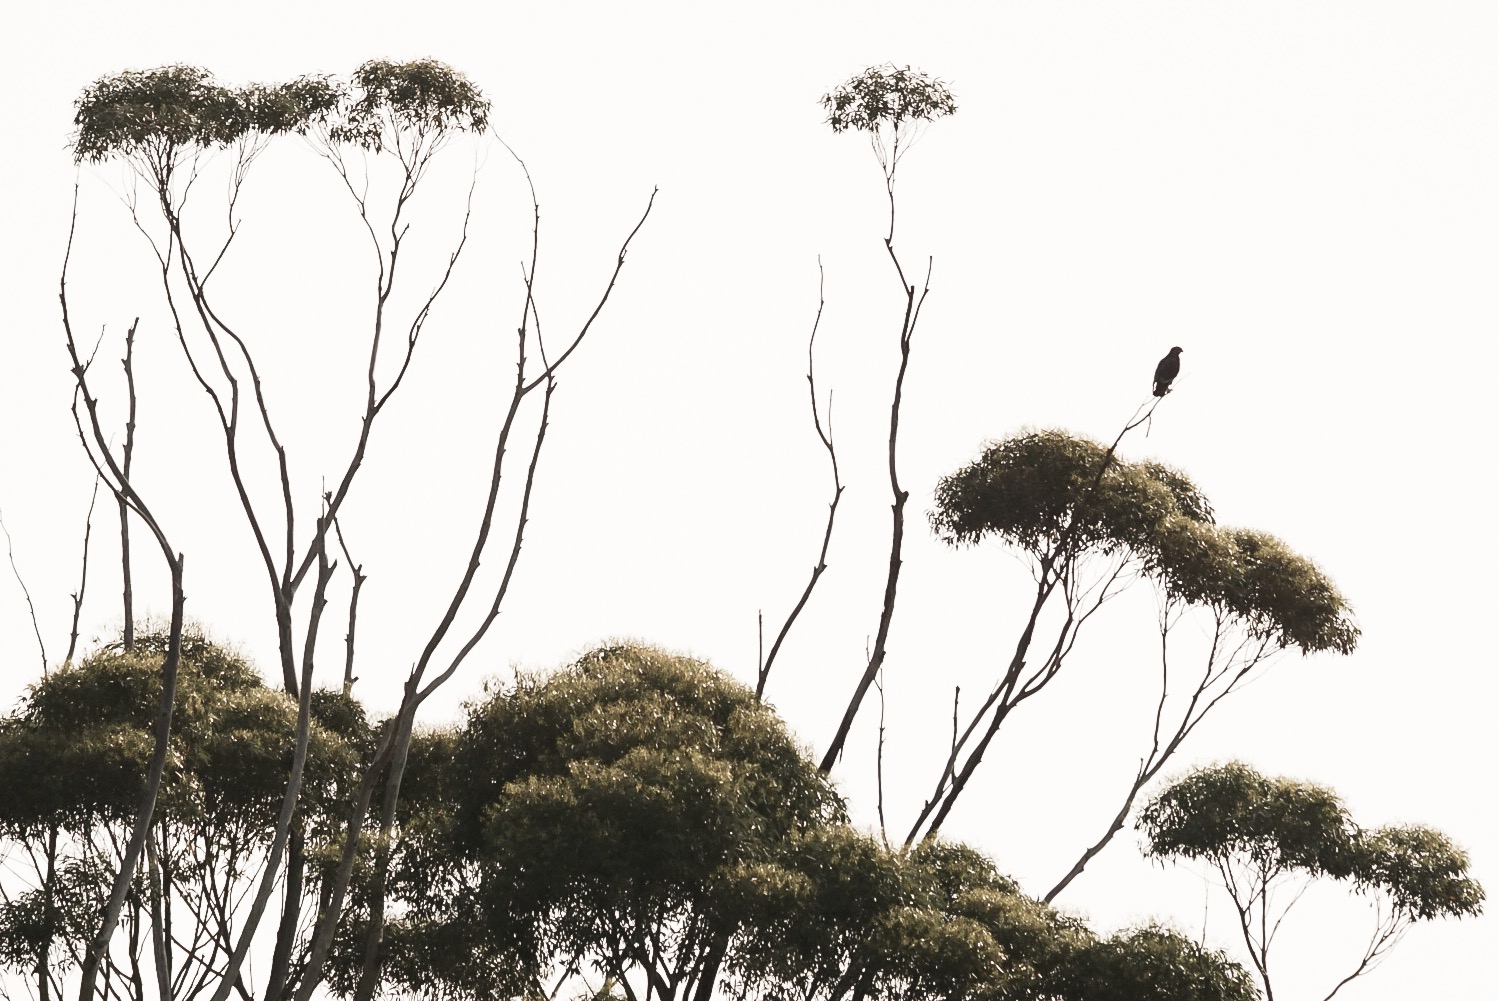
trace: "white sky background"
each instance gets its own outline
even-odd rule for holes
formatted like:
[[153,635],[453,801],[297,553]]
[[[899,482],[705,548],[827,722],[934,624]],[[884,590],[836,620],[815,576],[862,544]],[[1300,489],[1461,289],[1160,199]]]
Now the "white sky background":
[[[1017,561],[992,546],[954,554],[924,525],[934,481],[1021,426],[1058,426],[1108,440],[1147,395],[1153,363],[1173,344],[1185,348],[1181,380],[1127,454],[1159,458],[1188,472],[1215,502],[1220,520],[1274,532],[1329,571],[1356,606],[1364,640],[1353,657],[1285,658],[1187,744],[1172,770],[1227,757],[1336,787],[1363,823],[1427,822],[1464,844],[1493,891],[1498,835],[1491,804],[1493,536],[1476,528],[1489,507],[1498,207],[1498,14],[1486,3],[1094,3],[752,5],[741,15],[703,4],[355,5],[267,3],[217,14],[188,4],[28,6],[4,30],[8,150],[0,165],[8,237],[0,248],[7,317],[0,366],[0,501],[54,661],[63,653],[90,474],[74,436],[55,291],[75,174],[67,147],[74,97],[101,74],[174,62],[200,64],[229,84],[351,70],[366,58],[441,58],[485,88],[499,133],[527,159],[543,202],[541,309],[554,340],[586,314],[654,184],[662,189],[600,324],[564,372],[519,577],[496,631],[426,720],[449,721],[487,674],[559,664],[605,637],[634,636],[701,656],[752,682],[758,608],[771,635],[805,582],[821,533],[830,481],[805,405],[805,352],[822,256],[827,304],[818,343],[819,385],[832,389],[846,492],[827,575],[778,663],[768,694],[812,749],[825,748],[875,629],[887,551],[889,495],[882,460],[901,302],[880,242],[886,224],[879,171],[864,139],[828,131],[816,98],[865,66],[890,60],[936,73],[956,91],[959,114],[933,126],[900,166],[898,246],[909,265],[936,258],[908,380],[899,461],[910,499],[906,561],[888,665],[890,827],[902,834],[937,768],[955,683],[974,695],[1013,646],[1026,578]],[[461,567],[509,365],[528,210],[522,179],[501,148],[485,146],[473,240],[403,392],[383,418],[344,524],[370,579],[361,609],[362,697],[388,708]],[[286,139],[252,173],[222,300],[254,338],[308,507],[354,441],[370,260],[330,169]],[[123,329],[140,313],[140,483],[186,556],[189,614],[275,671],[268,601],[207,420],[164,322],[146,251],[115,196],[125,174],[111,165],[84,169],[72,296],[80,331],[110,330],[98,372],[113,375]],[[1034,892],[1045,891],[1106,823],[1146,741],[1153,687],[1152,602],[1144,586],[1087,632],[1061,680],[1012,718],[946,830],[981,845]],[[1159,914],[1196,933],[1209,899],[1212,941],[1237,951],[1224,896],[1205,896],[1198,874],[1148,866],[1128,830],[1060,899],[1105,929]],[[1494,918],[1419,927],[1349,998],[1490,997]],[[1319,998],[1355,961],[1365,912],[1309,896],[1284,931],[1282,991]],[[7,567],[0,570],[0,695],[8,706],[41,669],[24,601]],[[428,212],[415,215],[429,268],[455,227],[448,209],[474,158],[458,145],[433,180]],[[102,636],[119,624],[110,518],[99,518],[84,630]],[[873,823],[871,700],[837,773],[861,821]],[[166,611],[159,555],[140,542],[138,602]],[[342,665],[341,622],[325,629],[323,680],[335,685]],[[216,188],[195,195],[206,227],[220,223]]]

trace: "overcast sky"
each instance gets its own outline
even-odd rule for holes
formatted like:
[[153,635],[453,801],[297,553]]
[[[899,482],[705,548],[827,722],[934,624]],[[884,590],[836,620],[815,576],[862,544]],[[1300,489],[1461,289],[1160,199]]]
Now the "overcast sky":
[[[935,774],[955,683],[974,693],[1015,641],[1025,569],[999,548],[947,551],[925,528],[933,485],[998,436],[1053,425],[1108,440],[1148,394],[1152,366],[1172,344],[1185,348],[1177,388],[1125,449],[1189,472],[1228,523],[1273,532],[1328,571],[1354,604],[1364,639],[1353,657],[1286,658],[1223,708],[1177,757],[1174,770],[1231,757],[1337,788],[1363,823],[1427,822],[1470,849],[1477,877],[1494,878],[1492,578],[1492,334],[1498,322],[1498,10],[1483,2],[1007,2],[984,4],[386,4],[36,4],[8,15],[0,55],[8,93],[1,264],[7,309],[0,373],[0,503],[54,663],[64,651],[91,475],[73,433],[56,291],[75,178],[81,197],[71,301],[83,331],[108,330],[103,358],[140,314],[141,474],[187,563],[189,614],[272,669],[269,601],[211,434],[167,326],[145,246],[119,200],[128,180],[117,164],[74,170],[68,148],[74,97],[101,74],[178,62],[202,65],[230,84],[350,71],[366,58],[438,57],[469,76],[492,98],[494,128],[528,163],[543,205],[541,310],[556,338],[585,317],[653,187],[661,190],[601,321],[563,376],[516,588],[492,637],[426,717],[440,723],[508,666],[553,667],[606,638],[626,635],[695,654],[752,682],[758,610],[776,629],[814,562],[830,481],[805,405],[805,345],[826,268],[817,379],[831,391],[846,494],[826,576],[771,678],[769,694],[810,749],[824,749],[876,626],[889,534],[883,446],[901,303],[883,252],[884,190],[867,142],[826,128],[816,98],[867,65],[891,61],[935,73],[956,92],[959,113],[932,126],[900,165],[898,247],[910,263],[932,258],[931,293],[913,349],[899,453],[911,524],[888,668],[890,826],[903,832]],[[360,693],[389,708],[460,567],[508,368],[528,210],[523,178],[501,147],[454,145],[417,212],[413,284],[426,284],[457,231],[451,210],[479,162],[474,234],[404,392],[387,416],[344,523],[366,574]],[[260,351],[306,504],[335,473],[355,434],[370,257],[332,172],[294,140],[283,142],[252,173],[222,294]],[[1149,737],[1154,597],[1142,586],[1087,631],[1061,681],[1014,716],[946,830],[981,846],[1034,892],[1045,892],[1106,822]],[[1201,872],[1149,866],[1127,831],[1060,900],[1106,929],[1160,915],[1237,953],[1225,897],[1206,892]],[[1420,927],[1347,998],[1488,997],[1494,918]],[[1356,960],[1367,912],[1333,894],[1307,896],[1283,933],[1286,996],[1320,997]],[[0,577],[0,696],[9,704],[42,669],[23,596],[8,571]],[[108,521],[98,524],[84,635],[107,636],[120,620]],[[872,706],[837,773],[861,823],[874,823]],[[154,613],[168,608],[157,555],[141,545],[142,599]],[[342,625],[328,631],[320,671],[338,683]],[[205,234],[222,216],[220,188],[197,194]]]

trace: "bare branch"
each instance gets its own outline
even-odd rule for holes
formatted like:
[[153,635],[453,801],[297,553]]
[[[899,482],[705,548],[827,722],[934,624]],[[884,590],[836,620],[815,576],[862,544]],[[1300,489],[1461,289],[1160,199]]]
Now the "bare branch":
[[875,682],[878,694],[879,711],[878,730],[876,753],[876,801],[881,841],[887,850],[889,846],[884,805],[884,759],[886,720],[886,705],[883,672],[882,668]]
[[363,566],[354,562],[341,529],[341,525],[335,518],[334,526],[339,545],[353,576],[353,581],[349,604],[348,621],[348,630],[345,637],[346,653],[343,680],[343,691],[346,696],[350,693],[354,682],[358,680],[353,674],[355,658],[355,641],[358,601],[362,587],[368,577],[363,573]]
[[[123,645],[127,652],[134,649],[134,615],[132,559],[129,527],[129,510],[121,498],[117,503],[121,551],[123,622]],[[126,333],[125,354],[122,363],[126,381],[127,397],[127,414],[121,466],[124,477],[128,479],[131,473],[135,443],[137,399],[133,362],[133,352],[136,332],[139,321],[138,316]]]
[[0,531],[5,535],[9,562],[16,580],[22,591],[28,607],[31,622],[40,653],[43,677],[48,674],[49,664],[33,600],[16,563],[13,548],[13,541],[6,525],[2,514],[0,514]]
[[74,656],[80,629],[81,610],[83,604],[88,576],[88,564],[92,526],[92,517],[97,499],[100,479],[96,475],[86,518],[83,543],[79,587],[70,597],[73,603],[68,650],[63,663],[70,663]]
[[855,718],[871,684],[883,665],[887,652],[887,642],[894,612],[900,570],[905,520],[904,511],[909,493],[900,486],[897,468],[897,443],[904,380],[908,369],[912,341],[921,306],[930,290],[931,262],[929,258],[925,285],[917,296],[916,286],[907,284],[892,243],[894,220],[893,175],[887,176],[891,210],[890,235],[886,240],[886,247],[900,277],[905,304],[899,339],[900,360],[892,395],[887,455],[889,480],[893,498],[890,554],[880,618],[872,653],[857,684],[837,730],[819,766],[822,774],[828,774],[840,757]]
[[818,581],[829,565],[826,561],[838,506],[844,489],[840,476],[836,453],[832,437],[832,398],[829,391],[827,424],[824,430],[820,415],[814,376],[814,344],[825,304],[825,275],[819,258],[819,302],[807,346],[808,363],[807,376],[814,428],[829,457],[834,488],[819,555],[806,586],[778,633],[767,658],[760,656],[755,698],[762,700],[768,677],[779,650],[795,621],[808,602]]

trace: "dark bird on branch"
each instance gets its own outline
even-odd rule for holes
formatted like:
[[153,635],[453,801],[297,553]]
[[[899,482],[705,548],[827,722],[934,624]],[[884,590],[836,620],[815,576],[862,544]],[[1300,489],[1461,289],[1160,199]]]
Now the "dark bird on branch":
[[1174,380],[1178,376],[1180,369],[1180,355],[1183,349],[1179,347],[1172,347],[1167,355],[1159,361],[1154,373],[1153,392],[1154,397],[1162,397],[1168,393]]

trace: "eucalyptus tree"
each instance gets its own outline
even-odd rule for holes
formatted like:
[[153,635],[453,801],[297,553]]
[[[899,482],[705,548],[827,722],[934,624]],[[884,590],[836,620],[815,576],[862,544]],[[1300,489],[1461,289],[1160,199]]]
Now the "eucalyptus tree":
[[[1012,711],[1047,688],[1066,664],[1086,623],[1114,596],[1143,576],[1161,594],[1161,685],[1151,743],[1103,836],[1089,847],[1045,899],[1054,899],[1121,830],[1136,798],[1214,707],[1281,649],[1349,654],[1359,636],[1346,601],[1324,572],[1268,534],[1217,526],[1209,500],[1185,474],[1155,461],[1130,462],[1116,457],[1118,439],[1111,447],[1058,430],[1025,432],[990,444],[974,462],[938,482],[931,520],[938,535],[951,546],[972,545],[992,538],[1021,554],[1029,564],[1035,587],[1011,655],[998,666],[990,692],[961,726],[955,716],[952,742],[933,787],[906,839],[909,845],[938,831]],[[1206,618],[1211,639],[1197,670],[1171,669],[1170,635],[1187,609]]]
[[[1142,755],[1116,812],[1098,839],[1086,848],[1044,899],[1054,900],[1121,831],[1143,788],[1155,779],[1193,731],[1222,700],[1262,673],[1261,669],[1283,652],[1351,654],[1360,635],[1345,598],[1323,570],[1276,538],[1263,532],[1218,526],[1209,520],[1179,515],[1162,523],[1144,567],[1159,594],[1158,649],[1160,684],[1148,750]],[[1180,656],[1174,642],[1183,622],[1198,639]]]
[[[547,994],[592,975],[613,983],[628,999],[707,1000],[718,983],[739,919],[723,904],[744,863],[775,856],[788,838],[843,818],[841,801],[752,691],[699,662],[635,644],[600,648],[550,677],[526,675],[471,709],[462,730],[413,743],[413,766],[422,777],[405,801],[392,890],[401,900],[403,916],[392,924],[386,973],[401,990],[417,991],[434,979],[478,997],[499,977],[519,993]],[[344,956],[338,984],[353,992],[357,957]],[[447,955],[449,941],[460,943],[458,961],[435,966],[430,959]]]
[[[1247,972],[1221,955],[1159,928],[1100,938],[1079,921],[1025,895],[980,852],[934,838],[906,851],[851,827],[835,792],[754,692],[702,662],[633,643],[600,648],[550,676],[525,674],[472,707],[461,727],[418,734],[411,751],[411,794],[403,799],[389,891],[400,915],[389,922],[380,972],[381,990],[425,998],[608,996],[637,1001],[798,998],[810,1001],[1105,1000],[1120,996],[1108,984],[1157,985],[1136,995],[1166,1001],[1248,1001]],[[344,997],[357,994],[363,969],[358,924],[368,913],[357,883],[350,932],[334,952],[331,986]]]
[[1248,971],[1219,951],[1200,946],[1171,929],[1151,924],[1101,937],[1078,918],[1028,896],[987,858],[968,846],[932,839],[908,849],[888,847],[879,839],[835,825],[798,840],[780,860],[753,864],[737,904],[745,919],[733,956],[736,998],[801,998],[810,1001],[860,1001],[874,997],[911,1001],[1251,1001],[1258,995]]
[[[99,956],[102,991],[141,1000],[149,992],[160,998],[194,997],[217,984],[248,889],[270,848],[296,733],[296,704],[285,694],[266,687],[257,672],[233,653],[189,630],[182,640],[174,722],[163,780],[145,842],[145,866],[130,875],[122,914],[128,942]],[[122,871],[140,788],[152,753],[154,710],[162,695],[161,659],[171,639],[164,633],[147,633],[126,649],[123,642],[107,645],[77,664],[66,664],[30,686],[18,709],[0,722],[0,841],[23,885],[0,906],[0,964],[33,977],[38,998],[59,995],[69,974],[86,962],[98,911]],[[301,809],[314,845],[332,841],[367,747],[369,731],[358,704],[339,692],[319,691],[315,696]],[[314,879],[303,888],[304,903],[315,901],[319,887]]]
[[[919,70],[889,64],[869,67],[820,99],[833,133],[853,131],[867,134],[883,175],[888,208],[888,226],[883,242],[899,285],[902,303],[898,335],[899,362],[892,391],[887,442],[887,469],[892,498],[892,521],[889,559],[879,621],[864,669],[858,678],[838,727],[821,760],[820,769],[828,774],[842,755],[848,735],[869,690],[881,675],[895,608],[901,566],[908,492],[898,479],[897,450],[903,388],[921,310],[929,293],[934,258],[928,257],[924,279],[919,286],[907,271],[895,245],[896,204],[895,183],[898,164],[923,128],[957,110],[956,99],[945,83]],[[830,438],[823,432],[816,409],[815,385],[812,381],[814,423],[832,460],[835,488],[821,554],[805,592],[785,625],[787,630],[825,567],[825,556],[842,487]]]
[[1275,997],[1270,972],[1271,947],[1289,911],[1301,897],[1296,890],[1315,880],[1337,880],[1371,901],[1376,925],[1356,966],[1323,996],[1328,1000],[1351,981],[1373,969],[1414,923],[1438,918],[1472,916],[1480,913],[1485,891],[1469,874],[1469,857],[1442,833],[1423,826],[1358,827],[1340,798],[1326,787],[1282,777],[1267,777],[1240,762],[1195,769],[1170,785],[1144,807],[1136,824],[1145,836],[1145,853],[1159,859],[1203,861],[1215,870],[1232,902],[1248,952],[1269,1001]]
[[[604,289],[568,335],[549,346],[543,339],[533,280],[539,256],[539,207],[531,185],[532,241],[516,290],[513,376],[507,405],[500,407],[487,483],[465,568],[451,586],[451,597],[419,645],[397,715],[386,723],[349,806],[342,849],[318,907],[303,968],[291,968],[307,931],[301,891],[309,863],[301,805],[311,728],[315,655],[340,548],[353,576],[344,688],[355,679],[353,629],[364,565],[354,565],[338,526],[387,405],[406,382],[438,299],[451,285],[469,238],[474,191],[449,223],[448,249],[422,273],[409,240],[417,225],[412,202],[444,150],[488,130],[490,103],[470,80],[440,62],[372,60],[346,79],[309,75],[285,84],[226,87],[200,67],[176,66],[108,75],[84,90],[77,103],[75,155],[79,162],[123,161],[149,196],[148,204],[127,193],[126,208],[154,260],[171,333],[221,438],[224,469],[265,578],[283,688],[298,701],[298,725],[271,844],[212,1001],[223,1001],[238,983],[240,970],[278,885],[286,885],[265,994],[270,1001],[311,995],[336,928],[365,825],[389,833],[398,797],[415,710],[455,673],[492,624],[514,577],[559,369],[575,351],[602,311],[648,208],[620,247]],[[237,252],[242,196],[267,145],[286,136],[302,137],[330,166],[369,248],[370,298],[365,307],[341,311],[362,345],[349,374],[362,388],[356,432],[344,445],[346,458],[311,491],[292,474],[290,429],[270,405],[275,374],[261,363],[264,335],[235,317],[244,310],[214,277],[232,270],[251,275],[264,261],[241,261]],[[96,416],[97,394],[72,334],[66,267],[62,285],[64,319],[83,408],[94,423],[92,459],[141,518],[135,479],[114,461]],[[503,484],[518,510],[507,542],[494,539]],[[476,584],[477,566],[496,551],[504,572],[495,584]],[[224,199],[203,204],[201,179],[216,171],[224,182]],[[479,624],[456,635],[453,622],[470,607]],[[366,951],[377,953],[382,923],[372,921]],[[94,995],[93,975],[85,968],[79,995],[86,1001]],[[518,444],[523,458],[517,472],[504,460]],[[151,810],[147,801],[136,820],[148,826]],[[298,317],[283,316],[277,327],[296,328]],[[373,866],[381,872],[387,861],[380,846]],[[127,399],[133,425],[134,381]]]

